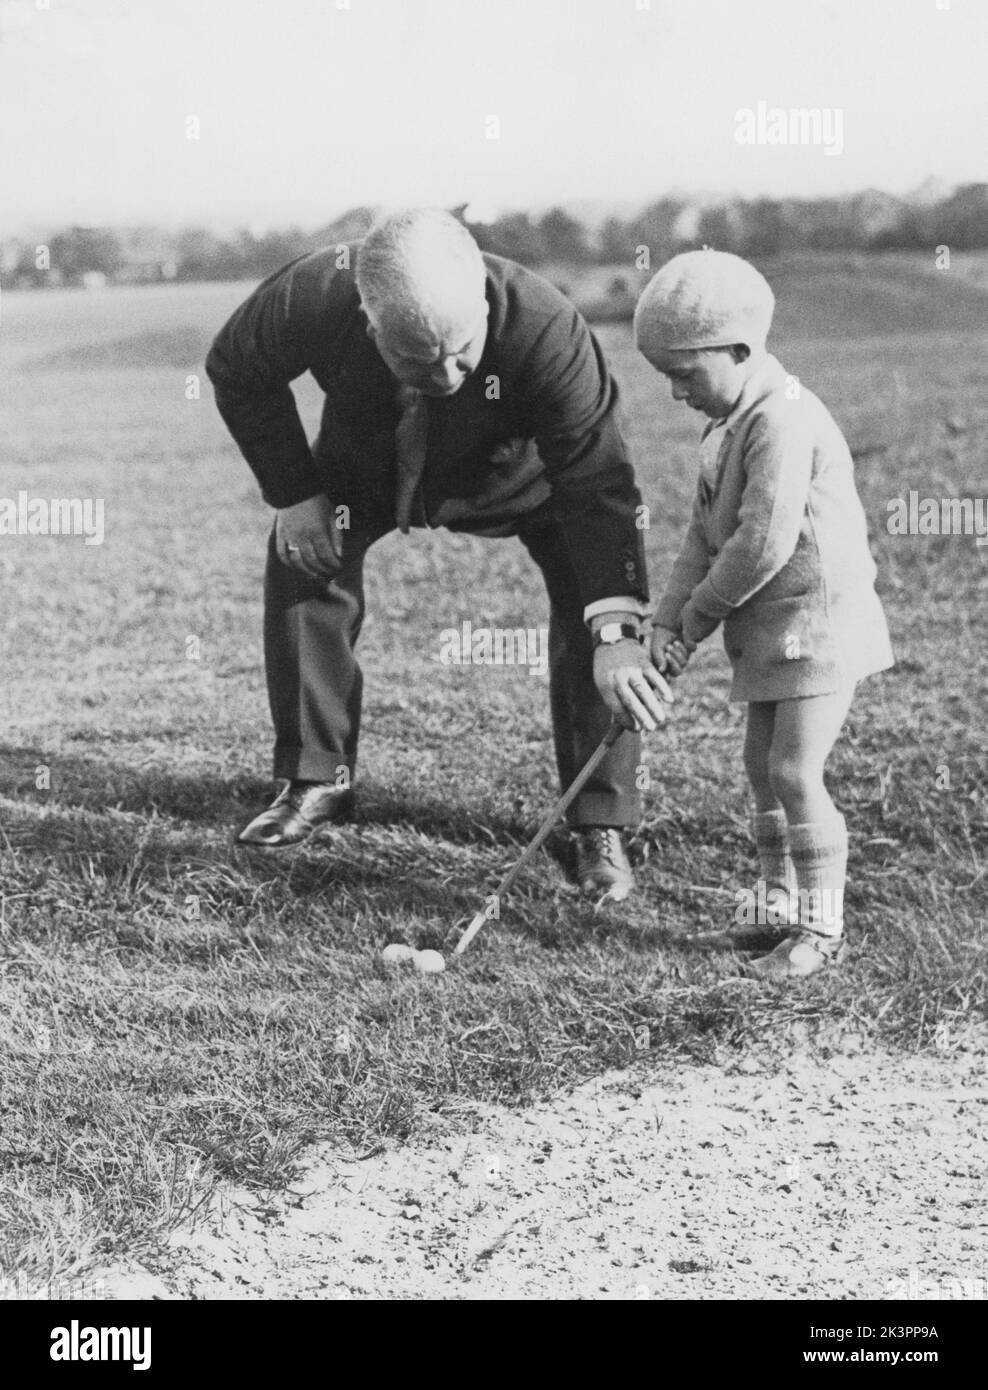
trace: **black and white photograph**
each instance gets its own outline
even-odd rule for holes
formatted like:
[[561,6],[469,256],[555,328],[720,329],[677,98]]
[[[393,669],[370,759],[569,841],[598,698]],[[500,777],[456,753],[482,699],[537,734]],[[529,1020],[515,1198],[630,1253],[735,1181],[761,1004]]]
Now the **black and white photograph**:
[[305,1328],[325,1303],[632,1302],[662,1305],[658,1327],[702,1339],[717,1325],[764,1349],[759,1365],[794,1371],[816,1361],[951,1364],[988,1288],[988,6],[965,0],[0,0],[0,1292],[9,1340],[27,1303],[42,1330],[22,1338],[35,1364],[181,1372],[196,1306]]

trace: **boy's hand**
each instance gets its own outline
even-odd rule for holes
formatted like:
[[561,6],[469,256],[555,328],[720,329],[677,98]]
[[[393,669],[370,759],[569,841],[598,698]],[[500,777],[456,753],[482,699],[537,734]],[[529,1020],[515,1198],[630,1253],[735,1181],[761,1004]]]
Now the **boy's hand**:
[[660,625],[655,625],[652,630],[651,647],[652,662],[663,675],[678,677],[683,673],[695,646],[687,645],[680,634]]

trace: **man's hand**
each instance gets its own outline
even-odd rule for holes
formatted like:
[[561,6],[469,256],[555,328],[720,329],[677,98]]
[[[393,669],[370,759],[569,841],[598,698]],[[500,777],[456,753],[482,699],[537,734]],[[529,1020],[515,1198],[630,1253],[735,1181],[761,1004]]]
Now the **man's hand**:
[[626,639],[612,644],[601,644],[595,649],[593,673],[597,688],[607,707],[628,726],[653,732],[666,718],[665,704],[674,702],[668,685],[651,661],[643,646],[633,639]]
[[676,677],[681,676],[696,645],[686,644],[680,633],[656,624],[652,628],[651,647],[651,657],[654,665],[662,674]]
[[282,562],[314,578],[330,580],[338,574],[342,561],[342,534],[335,526],[334,507],[326,494],[318,494],[302,502],[277,511],[275,524],[276,546],[278,557]]

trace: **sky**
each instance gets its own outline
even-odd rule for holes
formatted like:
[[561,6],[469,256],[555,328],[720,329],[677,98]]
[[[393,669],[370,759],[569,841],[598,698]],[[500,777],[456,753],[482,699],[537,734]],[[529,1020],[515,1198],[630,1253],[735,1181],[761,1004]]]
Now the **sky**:
[[[352,205],[471,204],[472,215],[582,201],[642,204],[669,191],[811,197],[876,187],[902,194],[932,176],[946,184],[988,179],[988,3],[984,0],[459,0],[0,0],[0,236],[68,224],[252,227],[318,226]],[[738,112],[759,105],[840,113],[840,145],[738,143]]]

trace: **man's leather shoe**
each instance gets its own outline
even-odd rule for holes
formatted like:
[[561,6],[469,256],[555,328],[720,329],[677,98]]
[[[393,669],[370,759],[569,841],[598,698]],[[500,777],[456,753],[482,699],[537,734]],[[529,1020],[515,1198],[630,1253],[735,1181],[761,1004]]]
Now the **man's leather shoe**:
[[592,827],[576,830],[576,876],[582,890],[589,895],[602,894],[612,901],[623,901],[631,893],[634,882],[631,866],[624,847],[621,831],[613,827]]
[[250,822],[237,838],[238,843],[269,848],[283,848],[298,844],[308,838],[316,828],[328,822],[345,819],[353,808],[353,792],[330,783],[289,781],[268,808]]

